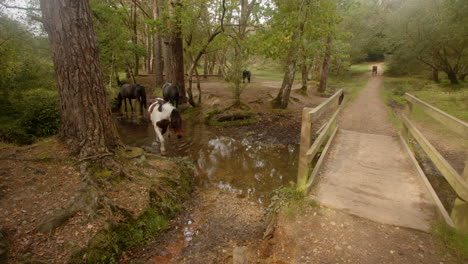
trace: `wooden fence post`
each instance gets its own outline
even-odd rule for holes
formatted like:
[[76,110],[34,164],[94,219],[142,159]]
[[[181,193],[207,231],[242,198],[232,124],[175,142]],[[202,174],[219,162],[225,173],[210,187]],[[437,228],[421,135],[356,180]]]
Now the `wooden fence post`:
[[308,166],[307,157],[307,152],[310,147],[312,134],[311,132],[312,124],[309,117],[309,113],[313,108],[303,108],[302,115],[301,131],[300,146],[299,158],[298,167],[297,190],[302,191],[306,184],[309,170]]

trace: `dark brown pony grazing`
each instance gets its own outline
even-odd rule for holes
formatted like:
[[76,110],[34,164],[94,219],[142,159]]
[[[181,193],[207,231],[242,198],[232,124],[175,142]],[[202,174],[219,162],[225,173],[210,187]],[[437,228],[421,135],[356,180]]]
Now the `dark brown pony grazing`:
[[131,110],[133,113],[133,107],[131,101],[131,99],[135,99],[139,102],[140,106],[140,113],[143,114],[143,108],[147,108],[147,101],[145,87],[139,84],[132,85],[130,84],[126,84],[122,85],[121,90],[116,100],[117,108],[120,109],[122,104],[122,100],[124,101],[125,105],[125,112],[127,112],[127,104],[126,100],[127,98],[130,104]]
[[372,65],[372,76],[376,76],[378,72],[378,67],[374,65],[373,67]]

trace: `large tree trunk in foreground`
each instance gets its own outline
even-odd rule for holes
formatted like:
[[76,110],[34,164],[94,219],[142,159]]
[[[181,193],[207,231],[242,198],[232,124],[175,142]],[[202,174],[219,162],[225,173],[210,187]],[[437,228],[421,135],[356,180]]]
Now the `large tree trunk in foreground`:
[[41,9],[43,13],[43,23],[48,34],[52,52],[61,104],[61,127],[59,133],[60,138],[65,141],[68,146],[82,158],[109,153],[120,143],[118,133],[111,117],[111,113],[106,96],[101,69],[95,31],[93,27],[88,0],[41,0]]
[[331,50],[332,38],[330,35],[327,39],[326,46],[322,68],[319,87],[318,88],[318,92],[320,93],[324,93],[326,89],[327,85],[327,82],[329,67],[330,58],[331,54]]
[[65,208],[56,210],[52,215],[47,215],[36,228],[40,231],[50,233],[80,210],[91,216],[100,208],[106,208],[112,211],[126,212],[114,205],[113,201],[106,197],[97,178],[94,174],[97,166],[104,166],[106,170],[112,170],[114,175],[132,177],[122,166],[109,157],[113,155],[112,151],[121,143],[115,126],[112,120],[110,109],[107,103],[100,63],[95,32],[93,27],[88,0],[41,0],[40,3],[43,16],[43,24],[48,34],[52,52],[56,75],[61,107],[61,127],[59,133],[60,138],[73,150],[77,153],[80,160],[80,174],[82,181],[81,186],[77,194],[71,197]]

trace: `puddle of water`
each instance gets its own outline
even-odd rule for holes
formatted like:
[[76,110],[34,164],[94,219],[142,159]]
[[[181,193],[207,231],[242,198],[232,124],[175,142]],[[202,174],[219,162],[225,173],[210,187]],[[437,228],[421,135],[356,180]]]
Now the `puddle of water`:
[[[198,170],[199,177],[198,182],[204,186],[214,186],[222,190],[234,193],[241,197],[250,197],[252,202],[263,203],[271,192],[278,187],[289,185],[289,181],[295,181],[297,169],[298,145],[267,145],[247,140],[215,135],[209,128],[202,124],[192,124],[185,122],[183,139],[178,139],[172,134],[166,135],[166,142],[167,156],[185,156],[194,161]],[[154,129],[150,123],[140,118],[129,118],[119,117],[117,124],[122,140],[127,144],[157,151],[159,146],[154,144],[156,140]]]
[[[166,142],[167,156],[185,156],[194,161],[198,170],[198,183],[207,187],[213,187],[236,194],[239,197],[247,197],[251,203],[262,205],[267,202],[271,192],[281,186],[288,186],[290,181],[295,181],[297,171],[298,145],[266,145],[259,142],[252,142],[244,138],[235,138],[216,135],[207,127],[202,124],[191,124],[185,121],[184,128],[184,137],[178,140],[174,135],[166,136]],[[126,144],[152,150],[158,152],[159,146],[154,144],[156,137],[152,125],[146,120],[139,118],[127,118],[119,116],[117,126],[122,139]],[[177,239],[156,256],[146,263],[178,263],[182,250],[190,245],[200,226],[206,222],[208,215],[202,214],[191,215],[197,219],[188,220],[177,234]]]

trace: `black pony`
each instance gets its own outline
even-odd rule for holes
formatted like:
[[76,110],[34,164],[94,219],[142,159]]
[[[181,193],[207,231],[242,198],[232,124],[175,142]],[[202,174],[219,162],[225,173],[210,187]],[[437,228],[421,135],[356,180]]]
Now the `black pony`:
[[121,90],[116,100],[116,102],[118,109],[120,109],[122,104],[122,100],[124,101],[125,105],[125,112],[127,112],[127,104],[126,100],[127,98],[129,102],[131,107],[131,111],[133,112],[133,108],[132,104],[131,99],[135,99],[139,102],[140,106],[140,113],[143,114],[143,108],[147,108],[147,103],[146,92],[144,86],[137,84],[132,85],[130,84],[126,84],[122,85]]
[[249,84],[250,82],[251,76],[251,72],[247,70],[244,70],[242,73],[243,84],[244,82],[245,84],[245,79],[247,79]]
[[163,93],[163,97],[166,102],[169,102],[177,108],[178,106],[179,101],[182,94],[181,93],[181,89],[182,91],[180,84],[176,83],[165,83],[162,88]]

